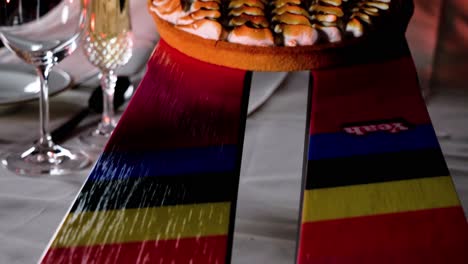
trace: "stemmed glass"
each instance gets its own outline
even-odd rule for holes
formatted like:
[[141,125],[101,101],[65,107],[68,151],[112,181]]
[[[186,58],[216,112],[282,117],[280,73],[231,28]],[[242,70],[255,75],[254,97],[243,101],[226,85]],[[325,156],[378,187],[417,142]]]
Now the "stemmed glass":
[[81,151],[63,147],[56,144],[52,141],[49,126],[48,76],[53,66],[72,53],[77,47],[79,38],[86,20],[86,16],[80,0],[55,0],[51,1],[31,0],[0,0],[0,37],[6,47],[27,63],[35,66],[41,84],[39,100],[40,114],[40,139],[30,147],[18,153],[10,153],[2,160],[2,164],[10,170],[19,174],[36,175],[44,174],[53,175],[59,175],[78,170],[83,168],[90,164],[89,157]]
[[89,62],[98,68],[101,74],[101,84],[103,95],[103,109],[101,121],[96,129],[89,134],[80,137],[81,141],[88,145],[100,148],[106,143],[117,123],[114,113],[114,95],[117,78],[115,70],[124,65],[129,61],[132,55],[133,41],[131,29],[130,9],[129,0],[88,0],[86,9],[89,14],[90,18],[87,23],[85,33],[82,38],[82,45]]

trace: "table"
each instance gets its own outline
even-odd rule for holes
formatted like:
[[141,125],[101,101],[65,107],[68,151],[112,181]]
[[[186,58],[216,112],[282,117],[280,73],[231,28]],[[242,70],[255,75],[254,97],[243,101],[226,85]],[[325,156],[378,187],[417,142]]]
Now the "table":
[[[302,156],[296,150],[302,147],[305,116],[306,99],[303,95],[304,86],[308,77],[306,72],[292,73],[283,85],[265,106],[247,120],[247,124],[237,213],[233,263],[288,263],[294,257],[300,189]],[[32,178],[16,177],[2,169],[0,173],[0,263],[33,263],[38,259],[84,181],[90,169],[74,175],[36,179]],[[429,107],[436,129],[448,131],[456,138],[468,134],[468,128],[462,125],[468,113],[459,94],[448,93],[434,98]],[[14,127],[16,137],[5,134],[5,128],[0,132],[1,150],[7,149],[6,139],[20,141],[29,139],[36,126],[36,105],[29,104],[15,114],[0,117],[1,128]],[[88,96],[85,90],[73,90],[58,96],[52,100],[52,114],[55,125],[82,106],[80,102]],[[468,165],[463,160],[448,157],[448,162],[465,210],[468,210]],[[445,153],[453,153],[460,146],[449,141],[441,141]],[[283,149],[282,154],[278,153],[275,149]]]
[[[305,114],[306,100],[304,93],[307,86],[308,72],[291,73],[287,80],[266,105],[247,120],[247,125],[240,185],[233,253],[233,263],[289,263],[294,258],[302,167],[302,154],[296,150],[302,148],[306,118]],[[33,178],[16,177],[3,169],[0,170],[0,263],[34,263],[39,258],[57,227],[70,206],[91,168],[65,177]],[[429,107],[436,129],[449,132],[453,139],[441,141],[444,152],[449,155],[447,160],[466,212],[468,208],[468,167],[465,160],[458,158],[452,158],[452,154],[467,152],[457,141],[467,140],[468,130],[467,123],[468,109],[465,104],[468,95],[450,91],[433,98],[430,102]],[[0,116],[0,148],[3,152],[20,142],[29,142],[33,137],[31,131],[36,131],[37,121],[37,106],[31,102],[12,115]],[[53,127],[84,106],[90,89],[81,89],[66,92],[52,99],[51,104]],[[73,145],[79,144],[75,139],[67,143]],[[142,21],[141,16],[133,16]],[[88,122],[97,117],[91,117]],[[274,150],[281,149],[281,153]]]

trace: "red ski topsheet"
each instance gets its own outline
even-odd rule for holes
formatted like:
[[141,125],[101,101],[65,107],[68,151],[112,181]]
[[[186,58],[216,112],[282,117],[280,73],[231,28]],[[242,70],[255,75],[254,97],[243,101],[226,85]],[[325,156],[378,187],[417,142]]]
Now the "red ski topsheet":
[[251,74],[245,71],[216,66],[193,59],[175,50],[161,40],[148,64],[148,70],[101,156],[53,240],[41,263],[165,263],[229,263],[231,249],[244,131]]
[[420,91],[414,66],[410,56],[383,61],[332,69],[311,72],[310,123],[307,153],[307,163],[305,168],[301,226],[297,261],[301,264],[340,263],[468,263],[468,227],[441,151]]

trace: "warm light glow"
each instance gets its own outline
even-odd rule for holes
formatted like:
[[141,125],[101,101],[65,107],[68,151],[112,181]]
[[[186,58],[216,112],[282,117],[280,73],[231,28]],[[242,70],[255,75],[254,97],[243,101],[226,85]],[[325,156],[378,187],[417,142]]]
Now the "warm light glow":
[[92,14],[91,17],[90,27],[92,32],[96,31],[95,30],[95,14]]

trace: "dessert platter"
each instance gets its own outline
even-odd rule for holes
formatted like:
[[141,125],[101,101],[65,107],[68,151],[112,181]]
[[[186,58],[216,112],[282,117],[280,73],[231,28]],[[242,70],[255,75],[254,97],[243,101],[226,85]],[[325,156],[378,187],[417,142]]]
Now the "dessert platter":
[[308,87],[303,92],[308,101],[304,147],[296,150],[304,156],[300,211],[298,228],[296,264],[333,263],[468,263],[468,226],[421,95],[415,68],[404,37],[405,28],[412,14],[412,1],[406,0],[230,0],[150,0],[147,4],[162,37],[148,62],[147,72],[95,166],[45,252],[41,263],[193,263],[212,264],[231,263],[235,227],[237,198],[252,71],[285,71],[306,70],[310,72]]

